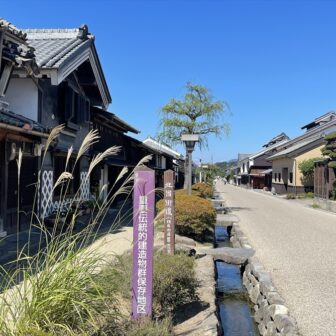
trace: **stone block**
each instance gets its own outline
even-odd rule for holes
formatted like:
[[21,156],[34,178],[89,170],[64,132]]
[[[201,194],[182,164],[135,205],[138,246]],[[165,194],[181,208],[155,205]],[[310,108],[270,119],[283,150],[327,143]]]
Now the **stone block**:
[[250,295],[251,292],[253,288],[253,286],[251,282],[250,282],[245,285],[245,286],[249,295]]
[[260,309],[264,309],[269,306],[268,301],[266,299],[265,300],[261,294],[261,298],[263,299],[259,299],[258,297],[258,304]]
[[221,247],[214,249],[210,249],[204,250],[205,254],[214,256],[215,260],[221,260],[228,263],[233,264],[240,265],[245,263],[249,257],[253,255],[256,252],[252,249],[235,248],[225,247]]
[[295,320],[291,317],[287,315],[289,314],[276,314],[278,315],[274,316],[274,322],[277,328],[283,335],[288,335],[285,333],[298,333],[298,329]]
[[277,334],[277,330],[275,325],[273,321],[269,321],[266,325],[267,330],[266,335],[267,336],[276,336]]
[[261,322],[258,326],[258,330],[259,330],[261,336],[266,336],[267,331],[266,326],[262,323]]
[[250,282],[255,286],[255,285],[259,284],[258,280],[251,274],[250,278]]
[[247,274],[251,274],[251,265],[249,264],[247,264],[245,268],[245,273]]
[[268,309],[270,316],[272,316],[273,319],[275,319],[275,316],[278,315],[287,315],[288,313],[288,308],[286,306],[277,304],[273,304],[269,306]]
[[255,312],[254,317],[255,321],[259,324],[263,322],[262,310],[260,309],[259,309]]
[[267,297],[270,292],[276,292],[276,289],[275,289],[271,280],[270,277],[263,275],[262,275],[259,277],[263,280],[261,281],[260,282],[260,289],[263,294]]
[[254,286],[253,286],[250,292],[250,298],[253,303],[256,304],[257,302],[258,297],[260,293],[259,284],[258,284]]
[[243,281],[243,285],[246,287],[249,283],[250,284],[251,281],[250,280],[248,277],[248,276],[245,271],[243,274],[242,281]]
[[259,271],[263,271],[264,269],[262,265],[258,262],[257,261],[253,261],[251,264],[251,273],[255,276],[257,275]]
[[[281,305],[285,305],[285,301],[284,300],[276,291],[272,292],[271,291],[267,293],[267,300],[269,304],[270,305],[277,304]],[[261,285],[261,287],[260,286],[262,292],[263,289]]]
[[264,324],[267,325],[267,323],[272,321],[272,317],[269,311],[269,306],[267,306],[263,309],[262,310],[262,316]]
[[269,272],[267,272],[264,270],[255,270],[257,271],[253,272],[254,276],[260,281],[258,282],[272,283],[271,277]]

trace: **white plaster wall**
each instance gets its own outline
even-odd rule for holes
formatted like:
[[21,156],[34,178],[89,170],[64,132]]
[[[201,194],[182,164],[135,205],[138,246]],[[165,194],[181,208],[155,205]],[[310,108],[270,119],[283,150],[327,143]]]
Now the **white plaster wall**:
[[12,78],[10,80],[8,88],[6,92],[5,99],[9,104],[9,109],[15,113],[22,115],[37,122],[38,116],[38,89],[34,83],[30,78]]
[[162,167],[160,168],[165,169],[166,169],[166,159],[163,155],[162,158]]

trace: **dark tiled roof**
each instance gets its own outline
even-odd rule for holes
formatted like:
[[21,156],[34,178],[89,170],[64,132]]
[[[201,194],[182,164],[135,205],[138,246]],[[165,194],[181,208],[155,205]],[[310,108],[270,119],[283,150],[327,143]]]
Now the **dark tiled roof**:
[[48,133],[48,129],[39,123],[25,117],[21,115],[15,114],[14,112],[8,111],[0,110],[0,123],[2,123],[21,128],[25,127],[25,129],[32,130],[44,133]]
[[28,29],[23,31],[27,34],[28,43],[37,51],[35,53],[38,66],[44,68],[57,68],[64,62],[78,51],[84,46],[90,44],[94,37],[88,33],[88,29],[86,25],[84,25],[79,28],[73,29]]
[[85,24],[80,27],[72,29],[31,29],[23,30],[27,35],[28,44],[35,49],[36,60],[40,70],[45,71],[56,69],[51,76],[52,84],[57,85],[65,79],[69,74],[77,69],[81,65],[88,60],[90,61],[95,78],[95,82],[100,92],[104,109],[108,106],[111,101],[111,97],[94,43],[94,36],[88,32],[88,28]]
[[315,147],[320,146],[324,141],[324,136],[323,136],[319,134],[316,135],[311,137],[307,139],[305,139],[295,144],[290,147],[283,150],[269,157],[268,160],[272,160],[274,159],[286,157],[290,157],[295,153],[306,150],[310,150]]
[[335,111],[330,111],[319,117],[314,119],[315,120],[301,127],[301,129],[307,129],[307,131],[313,128],[324,125],[326,123],[336,119],[336,115]]
[[5,29],[9,31],[12,34],[20,39],[24,41],[26,40],[26,35],[23,31],[19,29],[11,23],[6,20],[2,18],[0,18],[0,27],[1,29]]
[[17,66],[26,68],[29,74],[33,73],[37,75],[38,71],[35,60],[34,48],[27,44],[26,34],[21,30],[16,27],[9,22],[1,18],[0,19],[0,29],[4,31],[4,37],[2,43],[2,52],[0,53],[0,57],[11,61]]
[[129,124],[112,113],[101,109],[96,107],[91,107],[91,111],[93,114],[93,116],[97,117],[108,123],[109,125],[118,129],[123,132],[131,132],[137,134],[141,132]]
[[289,137],[283,132],[273,138],[267,143],[264,145],[262,146],[265,147],[269,147],[284,140],[289,140]]

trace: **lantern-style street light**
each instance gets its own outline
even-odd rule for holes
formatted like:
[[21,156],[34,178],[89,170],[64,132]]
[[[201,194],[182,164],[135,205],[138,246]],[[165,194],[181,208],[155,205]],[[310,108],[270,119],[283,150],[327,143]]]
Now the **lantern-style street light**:
[[187,157],[186,156],[188,166],[187,185],[188,195],[191,195],[192,179],[192,153],[194,149],[195,145],[199,140],[199,134],[182,134],[181,139],[185,144],[186,147]]

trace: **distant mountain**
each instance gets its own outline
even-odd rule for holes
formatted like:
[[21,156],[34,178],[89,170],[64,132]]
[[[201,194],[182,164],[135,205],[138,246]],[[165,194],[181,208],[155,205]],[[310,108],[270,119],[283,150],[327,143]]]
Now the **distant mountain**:
[[232,160],[220,162],[216,162],[215,165],[216,166],[219,168],[220,172],[219,176],[226,176],[228,170],[233,167],[237,165],[237,161],[236,159],[232,159]]
[[232,159],[232,160],[220,162],[216,162],[215,165],[221,168],[225,169],[230,168],[236,165],[237,164],[237,160],[236,159]]

